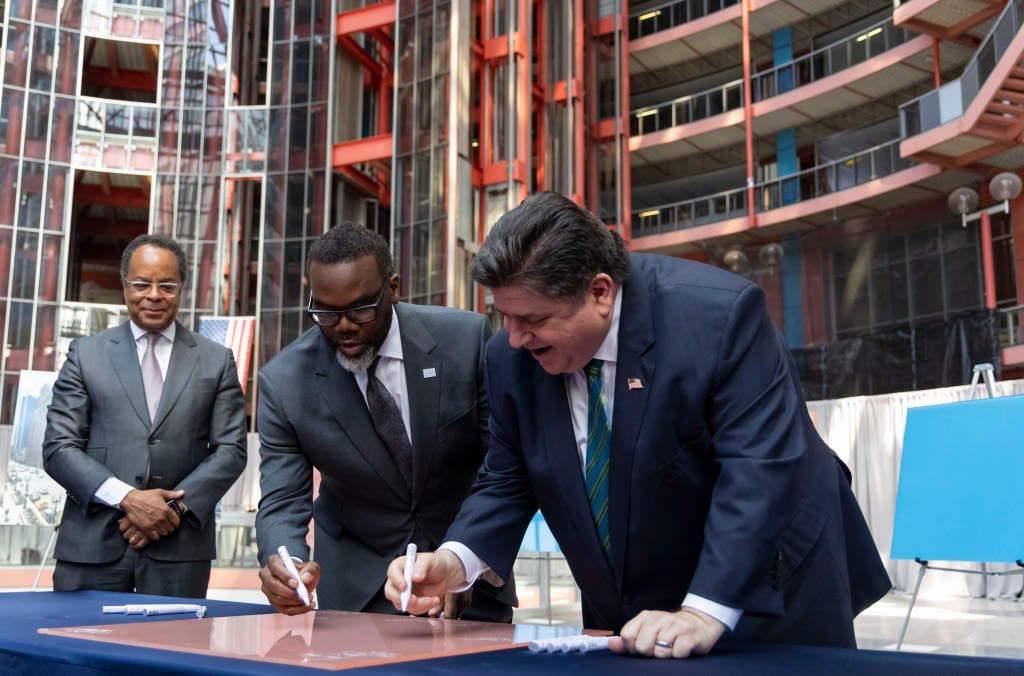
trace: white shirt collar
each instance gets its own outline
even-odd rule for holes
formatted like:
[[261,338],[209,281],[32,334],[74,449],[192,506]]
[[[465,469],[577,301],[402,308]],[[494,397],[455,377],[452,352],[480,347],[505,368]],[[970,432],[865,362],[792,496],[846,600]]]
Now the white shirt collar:
[[[176,321],[171,321],[169,325],[159,332],[162,335],[173,344],[176,333]],[[133,320],[129,320],[129,324],[135,341],[137,342],[141,337],[149,332],[138,326]]]
[[615,293],[615,298],[613,308],[613,313],[609,330],[594,356],[594,358],[600,359],[606,362],[615,363],[617,359],[618,345],[618,339],[622,298],[621,285],[619,285]]
[[378,356],[402,360],[403,358],[403,353],[401,341],[401,335],[398,316],[395,304],[392,307],[392,321],[388,333],[378,351]]

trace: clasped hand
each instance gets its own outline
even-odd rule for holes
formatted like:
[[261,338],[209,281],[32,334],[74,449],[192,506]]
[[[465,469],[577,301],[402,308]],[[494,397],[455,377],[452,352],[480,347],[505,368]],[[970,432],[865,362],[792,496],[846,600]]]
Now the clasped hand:
[[139,550],[147,546],[151,541],[155,541],[175,531],[180,524],[180,518],[166,503],[171,499],[179,500],[184,497],[184,491],[180,490],[173,491],[162,489],[153,489],[143,490],[133,489],[121,500],[120,507],[126,514],[117,521],[122,535],[132,548]]

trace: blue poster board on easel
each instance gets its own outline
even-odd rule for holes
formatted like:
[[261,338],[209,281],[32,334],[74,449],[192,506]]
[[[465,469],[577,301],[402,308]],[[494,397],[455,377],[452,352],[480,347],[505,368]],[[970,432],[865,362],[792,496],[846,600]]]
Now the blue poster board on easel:
[[893,559],[1011,562],[1024,558],[1024,417],[1024,396],[1011,396],[908,409],[900,470],[891,553]]
[[[921,566],[897,647],[901,647],[924,574],[929,569],[988,575],[1024,574],[1024,520],[1021,509],[1024,492],[1024,435],[1020,432],[1024,419],[1024,396],[1009,396],[908,409],[899,476],[891,552],[892,559],[914,559]],[[1010,571],[996,571],[941,568],[928,563],[935,560],[948,561],[1017,563],[1018,568]]]

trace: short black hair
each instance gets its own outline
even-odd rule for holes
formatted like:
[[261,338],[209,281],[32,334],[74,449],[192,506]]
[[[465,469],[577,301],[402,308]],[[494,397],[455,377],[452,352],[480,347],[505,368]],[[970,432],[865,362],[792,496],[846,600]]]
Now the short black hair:
[[394,273],[390,249],[383,237],[376,232],[352,221],[346,221],[341,224],[333,227],[314,241],[307,254],[306,269],[308,273],[310,263],[315,262],[326,265],[352,261],[372,254],[382,275],[387,279]]
[[180,281],[183,285],[186,280],[186,264],[185,253],[181,245],[170,236],[162,234],[142,234],[133,239],[127,246],[122,254],[121,260],[120,273],[122,284],[127,283],[127,276],[131,258],[136,250],[143,246],[151,246],[171,251],[177,258]]
[[598,273],[606,273],[619,285],[630,275],[630,253],[623,239],[592,214],[564,196],[553,192],[540,192],[527,197],[522,203],[499,218],[487,236],[472,266],[472,279],[490,289],[516,284],[548,298],[578,302],[582,299],[590,283]]

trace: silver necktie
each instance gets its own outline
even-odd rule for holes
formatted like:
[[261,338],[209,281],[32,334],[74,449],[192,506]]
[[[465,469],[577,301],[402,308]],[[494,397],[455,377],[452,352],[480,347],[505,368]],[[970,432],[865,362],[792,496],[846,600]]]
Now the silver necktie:
[[148,343],[141,362],[141,367],[148,410],[152,422],[155,416],[161,396],[163,379],[155,352],[155,346],[161,335],[157,333],[151,332],[147,334]]

